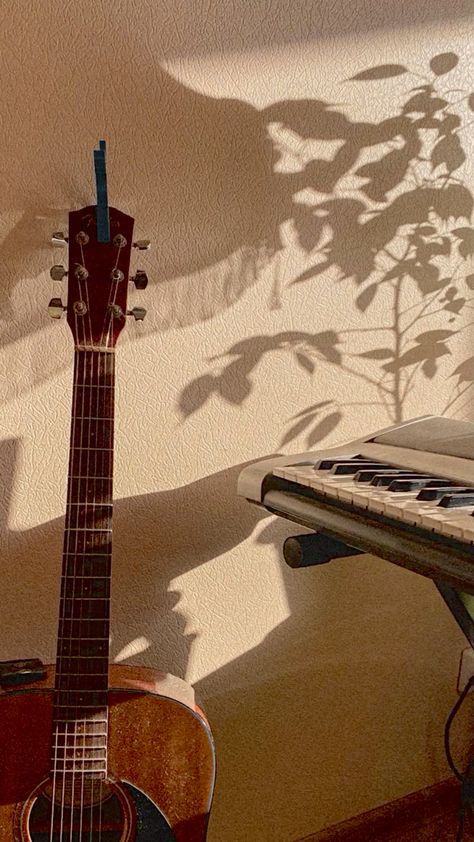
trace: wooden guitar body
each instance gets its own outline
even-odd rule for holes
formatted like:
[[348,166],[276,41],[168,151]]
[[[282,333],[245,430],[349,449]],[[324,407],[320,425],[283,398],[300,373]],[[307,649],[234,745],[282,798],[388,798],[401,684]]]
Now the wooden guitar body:
[[48,668],[48,680],[0,694],[0,842],[115,842],[201,842],[205,840],[215,776],[214,750],[212,736],[204,715],[194,703],[191,688],[180,680],[145,668],[111,666],[109,679],[108,782],[94,784],[95,792],[83,788],[80,808],[63,809],[50,831],[51,787],[47,783],[51,774],[51,737],[54,695],[54,669]]

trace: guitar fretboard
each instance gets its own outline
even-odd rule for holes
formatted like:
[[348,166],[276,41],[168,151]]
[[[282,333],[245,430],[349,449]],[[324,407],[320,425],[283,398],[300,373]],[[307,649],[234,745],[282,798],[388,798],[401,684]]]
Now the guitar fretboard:
[[76,349],[75,354],[73,400],[67,502],[62,571],[56,673],[52,771],[78,773],[101,777],[106,775],[107,723],[107,706],[112,528],[113,429],[114,422],[114,352]]

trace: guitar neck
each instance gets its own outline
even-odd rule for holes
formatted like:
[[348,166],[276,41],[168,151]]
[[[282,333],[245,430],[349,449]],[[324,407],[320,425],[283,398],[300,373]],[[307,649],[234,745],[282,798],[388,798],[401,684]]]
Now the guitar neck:
[[108,679],[111,561],[112,549],[112,505],[115,354],[113,350],[83,350],[75,348],[74,380],[66,518],[64,541],[56,674],[56,721],[95,720],[106,711]]

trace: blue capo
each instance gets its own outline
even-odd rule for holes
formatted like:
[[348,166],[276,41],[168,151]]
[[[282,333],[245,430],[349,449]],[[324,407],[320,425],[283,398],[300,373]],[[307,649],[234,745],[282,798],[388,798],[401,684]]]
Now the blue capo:
[[110,227],[107,185],[106,162],[106,144],[105,140],[99,140],[99,150],[94,150],[94,162],[96,181],[97,205],[96,219],[97,223],[97,242],[106,243],[110,242]]

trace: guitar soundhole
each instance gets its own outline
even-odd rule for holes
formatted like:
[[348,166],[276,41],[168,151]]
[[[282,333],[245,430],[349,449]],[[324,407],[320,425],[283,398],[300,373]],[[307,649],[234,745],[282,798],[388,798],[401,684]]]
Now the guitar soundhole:
[[21,838],[27,842],[153,842],[176,842],[175,837],[165,817],[154,803],[141,791],[127,782],[97,781],[93,783],[88,781],[85,787],[76,785],[73,800],[70,794],[57,787],[54,792],[54,809],[53,809],[53,786],[49,781],[33,793],[26,807],[26,828],[23,824]]

